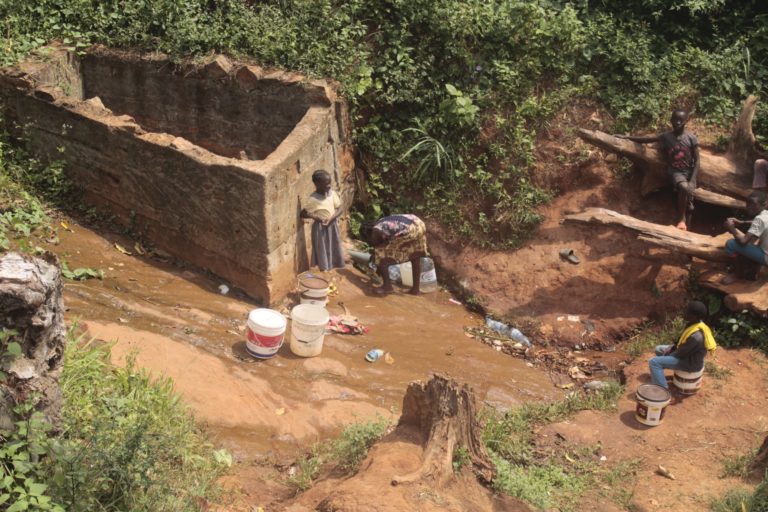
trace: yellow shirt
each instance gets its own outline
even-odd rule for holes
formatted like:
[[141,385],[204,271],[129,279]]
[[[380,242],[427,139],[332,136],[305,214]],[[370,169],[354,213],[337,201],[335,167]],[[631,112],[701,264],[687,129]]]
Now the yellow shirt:
[[314,215],[323,220],[328,220],[341,205],[340,199],[337,193],[332,190],[330,193],[324,196],[315,192],[311,194],[305,206],[305,208],[309,214]]

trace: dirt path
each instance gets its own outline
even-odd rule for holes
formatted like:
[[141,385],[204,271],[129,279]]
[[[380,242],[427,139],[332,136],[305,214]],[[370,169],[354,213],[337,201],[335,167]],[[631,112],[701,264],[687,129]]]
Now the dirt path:
[[[742,479],[731,477],[722,478],[725,460],[743,456],[759,446],[768,431],[768,361],[760,352],[745,349],[730,351],[719,349],[715,363],[722,369],[733,373],[720,380],[706,373],[702,389],[696,394],[668,407],[662,425],[651,428],[640,424],[634,419],[635,407],[634,392],[640,384],[650,383],[646,357],[641,357],[625,369],[627,379],[626,392],[619,402],[617,412],[604,414],[591,411],[581,412],[571,420],[548,426],[541,431],[539,437],[540,448],[567,451],[579,446],[599,446],[608,464],[631,463],[637,467],[636,480],[616,483],[626,492],[627,504],[633,511],[653,511],[657,510],[685,512],[707,510],[712,499],[722,497],[728,490],[748,486]],[[599,488],[585,498],[579,510],[609,511],[613,509],[596,505],[600,492]],[[654,473],[659,464],[669,470],[677,479],[671,480]]]

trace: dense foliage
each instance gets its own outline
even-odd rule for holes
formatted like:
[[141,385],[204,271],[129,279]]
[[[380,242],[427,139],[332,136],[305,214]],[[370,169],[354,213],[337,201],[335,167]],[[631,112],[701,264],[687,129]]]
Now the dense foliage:
[[[615,130],[655,125],[678,103],[695,109],[699,117],[718,122],[730,121],[744,95],[764,90],[768,70],[764,56],[768,44],[767,5],[757,0],[689,0],[671,3],[660,0],[601,1],[525,0],[121,0],[43,0],[36,2],[0,1],[0,17],[4,20],[1,61],[9,63],[55,37],[77,48],[96,42],[145,50],[160,50],[176,57],[207,54],[212,51],[254,57],[260,62],[339,79],[354,108],[359,160],[368,177],[361,211],[370,217],[390,209],[409,209],[439,218],[454,230],[478,242],[513,246],[539,221],[534,208],[552,192],[538,188],[531,176],[537,133],[564,104],[581,97],[605,104],[615,120]],[[768,125],[768,116],[761,115],[758,126]]]

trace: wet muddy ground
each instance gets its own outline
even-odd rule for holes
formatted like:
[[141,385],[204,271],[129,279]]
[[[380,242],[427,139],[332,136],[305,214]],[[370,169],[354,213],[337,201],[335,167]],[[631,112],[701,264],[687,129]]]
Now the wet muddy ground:
[[[341,314],[340,300],[370,329],[365,335],[326,335],[323,352],[318,358],[300,358],[289,352],[288,339],[275,358],[259,362],[245,352],[245,323],[248,311],[258,306],[235,291],[222,296],[217,287],[223,283],[197,270],[185,269],[150,254],[140,255],[131,240],[116,233],[96,233],[71,221],[69,230],[59,229],[60,244],[54,249],[71,268],[88,267],[104,270],[105,279],[66,283],[65,297],[69,320],[79,319],[81,327],[100,340],[115,342],[112,359],[121,363],[132,354],[139,366],[171,378],[198,420],[205,424],[217,443],[223,444],[240,458],[267,453],[278,460],[288,458],[317,441],[334,436],[345,425],[381,416],[396,420],[407,383],[440,372],[470,383],[485,403],[503,409],[524,401],[553,399],[563,395],[547,373],[464,335],[464,327],[482,325],[482,319],[450,301],[451,295],[443,290],[417,297],[400,292],[386,297],[371,297],[367,279],[355,270],[343,270],[336,274],[340,292],[329,303],[330,314]],[[395,363],[364,361],[365,354],[374,347],[389,351]],[[123,254],[114,243],[134,254]]]

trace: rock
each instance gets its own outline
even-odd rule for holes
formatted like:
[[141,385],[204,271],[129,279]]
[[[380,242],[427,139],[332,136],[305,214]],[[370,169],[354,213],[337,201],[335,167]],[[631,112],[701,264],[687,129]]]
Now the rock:
[[584,388],[591,391],[595,391],[603,389],[608,387],[609,384],[607,382],[596,380],[592,381],[590,381],[584,384]]

